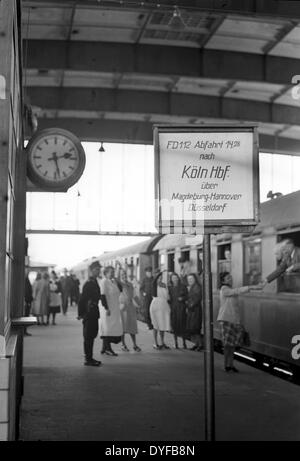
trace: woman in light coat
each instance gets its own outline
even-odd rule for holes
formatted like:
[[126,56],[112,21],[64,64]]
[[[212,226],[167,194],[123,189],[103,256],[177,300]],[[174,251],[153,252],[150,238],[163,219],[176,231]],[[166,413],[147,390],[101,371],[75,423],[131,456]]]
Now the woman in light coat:
[[100,335],[103,340],[103,345],[101,353],[114,356],[118,355],[112,350],[111,343],[118,344],[121,340],[123,333],[123,329],[122,325],[119,300],[121,289],[119,282],[114,278],[114,268],[110,266],[105,267],[103,272],[104,276],[100,283],[101,294],[100,315]]
[[44,273],[42,276],[39,272],[33,285],[33,303],[32,312],[37,318],[37,325],[44,325],[48,324],[44,321],[44,317],[48,317],[49,307],[49,300],[50,296],[49,287],[49,277],[48,273]]
[[127,276],[126,270],[122,269],[120,271],[120,278],[119,280],[122,287],[122,291],[119,298],[121,314],[123,328],[122,345],[123,343],[122,349],[125,351],[129,351],[129,350],[125,342],[125,334],[130,334],[132,341],[133,345],[133,349],[138,352],[142,351],[136,343],[136,334],[138,333],[137,322],[137,308],[136,304],[134,300],[134,289],[132,284],[128,281]]
[[[162,271],[155,278],[153,284],[153,299],[150,306],[150,315],[153,328],[154,342],[155,342],[153,347],[156,349],[170,349],[170,347],[165,344],[164,340],[165,332],[171,330],[170,315],[170,307],[168,303],[169,299],[169,295],[168,290],[166,284],[162,280]],[[158,332],[159,332],[161,343],[159,346],[158,342]]]

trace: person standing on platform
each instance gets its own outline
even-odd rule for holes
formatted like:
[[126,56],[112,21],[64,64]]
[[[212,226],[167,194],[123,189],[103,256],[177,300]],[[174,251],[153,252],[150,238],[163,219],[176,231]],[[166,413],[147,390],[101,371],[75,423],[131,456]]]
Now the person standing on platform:
[[100,335],[103,341],[102,352],[100,353],[115,356],[119,355],[112,350],[111,343],[118,344],[121,340],[123,334],[123,330],[121,318],[119,299],[121,291],[121,286],[114,277],[114,269],[111,265],[104,268],[103,275],[105,276],[100,280],[101,295],[100,316],[101,314],[100,327]]
[[70,301],[70,305],[72,302],[71,297],[71,293],[73,285],[73,281],[71,277],[68,273],[66,269],[64,271],[64,275],[61,279],[62,297],[62,310],[64,315],[66,315],[68,309],[69,303],[69,299]]
[[37,318],[37,324],[40,325],[47,325],[43,318],[48,316],[49,304],[49,277],[48,273],[44,273],[42,276],[39,272],[33,285],[33,307],[32,312]]
[[[33,293],[32,286],[29,279],[28,272],[29,274],[29,270],[27,267],[26,270],[24,294],[25,306],[25,311],[24,313],[26,317],[29,317],[31,313],[33,297]],[[27,330],[27,328],[25,328],[24,333],[25,336],[31,336],[31,335]]]
[[120,280],[122,291],[120,294],[119,299],[123,329],[122,344],[123,344],[122,349],[125,351],[129,351],[129,350],[125,342],[125,334],[130,334],[132,341],[133,345],[133,349],[138,352],[142,351],[136,343],[136,334],[138,333],[137,324],[137,317],[136,308],[134,300],[134,292],[133,285],[128,281],[127,276],[126,270],[120,268]]
[[191,350],[200,351],[202,350],[201,338],[202,318],[202,288],[195,274],[188,274],[187,277],[187,299],[186,304],[187,308],[186,333],[190,336],[191,340],[195,343]]
[[243,345],[243,335],[245,330],[241,324],[238,300],[238,296],[251,290],[262,290],[263,284],[247,286],[236,288],[232,288],[232,275],[228,272],[224,272],[220,274],[220,282],[221,286],[220,293],[220,306],[217,321],[220,322],[222,338],[224,349],[224,368],[226,372],[239,372],[234,366],[234,354],[235,348]]
[[52,271],[50,277],[49,285],[50,293],[49,310],[47,320],[47,324],[49,324],[50,316],[51,314],[52,316],[52,325],[56,325],[55,318],[57,313],[60,313],[61,307],[61,286],[55,271]]
[[186,309],[187,289],[184,283],[182,283],[177,273],[172,273],[170,278],[169,293],[170,297],[171,315],[171,328],[174,336],[175,344],[175,348],[178,349],[178,336],[182,337],[183,344],[183,348],[186,349]]
[[100,366],[101,362],[94,359],[93,356],[93,351],[94,341],[98,334],[99,326],[98,327],[99,313],[99,309],[98,304],[101,297],[101,293],[97,279],[99,275],[101,266],[97,260],[89,266],[90,274],[89,280],[84,284],[81,296],[80,296],[78,304],[78,320],[82,319],[83,327],[84,348],[85,360],[84,366]]
[[71,278],[73,283],[71,287],[71,301],[72,305],[74,302],[77,306],[80,294],[80,282],[78,278],[77,278],[75,274],[71,274]]
[[[164,343],[165,332],[171,330],[170,317],[170,307],[168,303],[169,295],[167,287],[165,283],[163,283],[162,276],[162,271],[155,277],[153,284],[153,299],[150,306],[150,311],[151,321],[153,325],[153,329],[154,343],[153,347],[156,349],[169,349],[171,348]],[[158,342],[158,332],[159,332],[161,343],[159,346]]]
[[140,288],[141,299],[142,309],[145,321],[148,326],[149,330],[153,330],[153,326],[151,322],[150,311],[150,305],[152,301],[153,297],[153,284],[154,280],[152,274],[152,268],[153,267],[149,266],[145,268],[145,277],[142,282]]

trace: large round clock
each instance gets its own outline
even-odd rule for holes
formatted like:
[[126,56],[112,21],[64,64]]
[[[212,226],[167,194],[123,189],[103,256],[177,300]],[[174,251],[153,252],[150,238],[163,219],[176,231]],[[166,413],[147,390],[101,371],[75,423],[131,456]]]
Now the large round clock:
[[85,152],[78,138],[72,133],[66,130],[58,128],[50,128],[38,132],[31,138],[26,148],[28,154],[27,163],[27,174],[30,180],[37,186],[42,189],[50,191],[64,191],[76,183],[84,171],[85,163]]

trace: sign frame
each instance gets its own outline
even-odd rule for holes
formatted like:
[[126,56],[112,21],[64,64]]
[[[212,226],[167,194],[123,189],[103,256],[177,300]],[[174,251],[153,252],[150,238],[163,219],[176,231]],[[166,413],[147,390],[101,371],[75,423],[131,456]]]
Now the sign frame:
[[[253,219],[243,219],[205,220],[203,223],[203,234],[231,233],[234,232],[242,233],[244,232],[251,233],[259,221],[259,149],[257,123],[235,123],[231,124],[172,125],[153,125],[154,135],[155,182],[155,198],[156,202],[155,213],[155,223],[156,227],[160,233],[165,233],[163,229],[169,229],[168,233],[197,234],[197,224],[195,220],[177,221],[179,220],[169,221],[162,221],[160,201],[161,197],[160,154],[159,135],[162,133],[236,133],[253,133],[252,157],[253,198],[253,207],[252,211]],[[187,228],[191,230],[188,232],[184,231]]]

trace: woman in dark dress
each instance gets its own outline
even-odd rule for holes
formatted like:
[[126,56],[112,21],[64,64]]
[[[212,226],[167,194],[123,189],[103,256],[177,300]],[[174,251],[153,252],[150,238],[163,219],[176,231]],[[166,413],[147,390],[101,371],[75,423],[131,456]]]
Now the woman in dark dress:
[[196,344],[190,349],[199,351],[202,350],[201,332],[202,322],[202,288],[197,279],[196,274],[189,274],[187,277],[187,282],[188,284],[187,289],[188,291],[186,307],[187,305],[187,315],[186,330],[187,334],[191,337],[191,340]]
[[185,302],[187,298],[187,289],[185,285],[181,282],[179,276],[175,273],[171,274],[169,289],[171,312],[171,324],[173,335],[174,333],[175,348],[178,349],[178,336],[182,337],[183,344],[183,348],[186,349],[186,306]]

